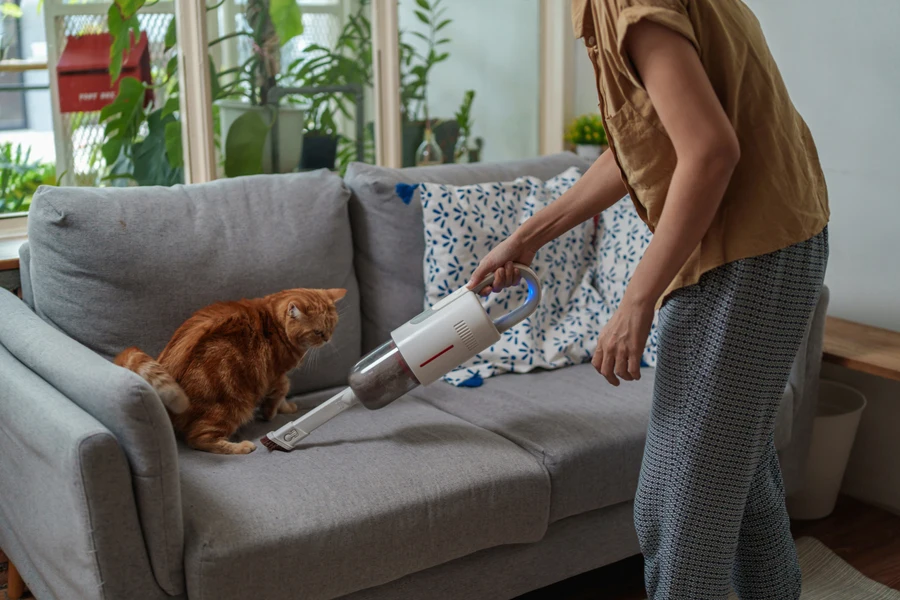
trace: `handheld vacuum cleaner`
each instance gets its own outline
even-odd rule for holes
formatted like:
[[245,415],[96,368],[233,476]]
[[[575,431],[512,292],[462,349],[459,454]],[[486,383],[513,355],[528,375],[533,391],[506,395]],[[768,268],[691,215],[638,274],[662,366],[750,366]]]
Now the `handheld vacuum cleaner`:
[[529,288],[525,303],[510,312],[492,321],[481,304],[479,293],[493,283],[494,275],[489,275],[474,291],[464,287],[443,298],[430,308],[393,331],[390,340],[360,359],[349,374],[348,387],[303,416],[268,434],[259,441],[270,450],[291,451],[314,430],[357,403],[373,410],[382,408],[420,385],[428,385],[498,341],[503,333],[531,315],[539,305],[541,294],[539,281],[534,271],[524,265],[515,264]]

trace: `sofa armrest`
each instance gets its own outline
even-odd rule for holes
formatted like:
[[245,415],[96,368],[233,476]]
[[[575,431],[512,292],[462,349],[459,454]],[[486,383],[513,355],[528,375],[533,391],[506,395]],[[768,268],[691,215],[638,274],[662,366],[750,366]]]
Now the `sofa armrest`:
[[15,358],[6,348],[0,345],[0,457],[0,543],[37,598],[138,598],[155,599],[167,597],[153,578],[135,506],[129,469],[123,452],[111,432]]
[[[183,556],[183,526],[176,444],[172,427],[162,403],[149,385],[133,373],[114,365],[45,322],[32,312],[27,305],[8,292],[0,289],[0,345],[4,350],[0,380],[5,391],[0,392],[0,420],[15,419],[40,406],[34,420],[23,424],[5,443],[18,450],[24,461],[33,453],[36,460],[58,443],[42,426],[38,417],[42,412],[56,420],[57,405],[67,406],[62,415],[77,409],[81,419],[92,418],[90,435],[87,428],[62,439],[67,443],[59,451],[72,455],[68,460],[77,462],[81,451],[90,452],[103,438],[90,438],[99,431],[113,440],[114,444],[120,460],[126,459],[125,473],[129,473],[126,496],[118,495],[116,501],[125,502],[136,511],[147,559],[159,587],[173,596],[184,591]],[[106,475],[86,472],[81,475],[89,479]],[[79,446],[85,439],[94,439],[86,447]],[[22,496],[22,502],[35,501],[31,496]],[[40,494],[40,486],[29,490]],[[12,472],[30,478],[35,475]],[[58,485],[49,480],[43,485]],[[70,475],[59,484],[72,480]],[[115,500],[104,497],[103,502]]]
[[802,343],[792,371],[790,380],[794,390],[791,438],[789,445],[780,452],[780,459],[786,492],[791,495],[802,487],[814,421],[818,404],[819,381],[822,359],[825,322],[830,295],[829,288],[823,287],[818,303],[810,322],[807,336]]

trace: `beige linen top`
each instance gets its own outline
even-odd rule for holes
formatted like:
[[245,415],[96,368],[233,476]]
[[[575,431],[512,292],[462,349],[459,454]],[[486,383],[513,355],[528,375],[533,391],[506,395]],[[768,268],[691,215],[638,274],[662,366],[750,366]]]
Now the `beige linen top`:
[[710,228],[666,292],[696,283],[702,274],[728,262],[769,253],[806,240],[822,231],[830,218],[825,180],[811,133],[790,98],[755,15],[739,0],[573,0],[572,15],[576,37],[583,38],[595,71],[600,111],[612,150],[626,186],[642,219],[654,230],[661,216],[676,161],[674,148],[623,46],[628,29],[642,20],[650,20],[682,35],[693,44],[739,140],[742,155]]

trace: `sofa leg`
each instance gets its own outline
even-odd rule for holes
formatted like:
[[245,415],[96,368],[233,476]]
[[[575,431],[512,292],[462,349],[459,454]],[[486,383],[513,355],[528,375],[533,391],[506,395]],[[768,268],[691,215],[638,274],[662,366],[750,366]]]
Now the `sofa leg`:
[[22,598],[25,592],[25,586],[20,574],[11,560],[8,564],[8,568],[7,595],[9,600],[18,600]]

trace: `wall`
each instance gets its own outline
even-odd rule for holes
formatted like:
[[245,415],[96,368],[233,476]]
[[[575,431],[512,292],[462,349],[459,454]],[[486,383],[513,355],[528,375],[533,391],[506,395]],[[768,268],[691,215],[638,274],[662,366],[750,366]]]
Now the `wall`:
[[574,77],[575,87],[574,94],[575,116],[586,114],[599,114],[598,102],[599,102],[594,71],[587,54],[586,48],[583,40],[577,38],[574,42]]
[[[830,260],[826,281],[833,292],[829,314],[900,331],[900,235],[896,234],[900,219],[900,171],[897,167],[900,119],[896,104],[900,95],[900,38],[895,34],[900,23],[900,4],[894,0],[867,0],[861,3],[837,0],[745,0],[759,18],[791,94],[814,134],[828,183],[832,211]],[[900,447],[900,384],[828,366],[823,376],[855,386],[867,395],[869,404],[864,415],[845,481],[845,492],[900,512],[900,469],[896,468]]]
[[[539,116],[539,0],[445,0],[446,16],[454,21],[439,33],[453,41],[444,50],[450,53],[449,60],[434,67],[428,89],[431,116],[437,118],[451,118],[459,108],[465,89],[475,89],[476,95],[473,106],[474,135],[485,138],[483,161],[494,161],[538,156]],[[411,0],[399,4],[400,30],[423,28],[412,11],[418,6]]]

